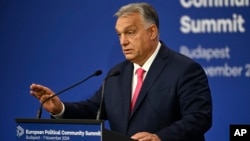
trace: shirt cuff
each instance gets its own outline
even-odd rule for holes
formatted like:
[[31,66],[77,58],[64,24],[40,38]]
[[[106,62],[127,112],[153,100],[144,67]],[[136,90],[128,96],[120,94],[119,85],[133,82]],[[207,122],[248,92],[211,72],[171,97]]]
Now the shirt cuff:
[[55,119],[62,119],[63,117],[63,115],[65,111],[65,107],[63,103],[61,101],[62,105],[62,110],[59,114],[55,115],[51,114]]

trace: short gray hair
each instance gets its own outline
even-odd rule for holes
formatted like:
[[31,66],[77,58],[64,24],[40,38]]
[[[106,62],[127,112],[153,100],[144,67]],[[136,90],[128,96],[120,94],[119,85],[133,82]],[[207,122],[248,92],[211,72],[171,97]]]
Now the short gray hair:
[[119,17],[131,14],[132,13],[137,12],[142,16],[143,20],[145,20],[146,23],[151,24],[155,24],[158,29],[159,29],[159,20],[158,15],[156,11],[150,4],[146,3],[132,3],[121,7],[114,15],[118,17]]

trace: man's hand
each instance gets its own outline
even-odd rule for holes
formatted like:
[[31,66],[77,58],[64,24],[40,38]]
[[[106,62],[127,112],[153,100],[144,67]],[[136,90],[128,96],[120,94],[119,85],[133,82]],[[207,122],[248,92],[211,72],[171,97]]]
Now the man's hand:
[[[32,84],[30,87],[30,94],[35,97],[41,102],[39,103],[43,103],[43,101],[44,101],[48,98],[56,94],[53,91],[46,87],[41,85],[36,84]],[[52,114],[56,115],[60,113],[61,112],[63,108],[62,104],[60,100],[56,95],[55,97],[51,98],[51,99],[44,103],[43,107],[49,112]]]
[[161,139],[155,134],[154,134],[147,132],[137,132],[139,133],[134,134],[131,138],[138,141],[161,141]]

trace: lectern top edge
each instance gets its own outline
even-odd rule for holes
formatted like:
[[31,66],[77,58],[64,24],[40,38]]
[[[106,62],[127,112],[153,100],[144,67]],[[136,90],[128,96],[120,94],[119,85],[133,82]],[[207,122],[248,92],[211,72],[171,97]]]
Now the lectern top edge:
[[54,123],[52,124],[56,123],[61,124],[59,123],[68,124],[87,124],[85,123],[92,124],[101,124],[105,121],[101,120],[87,119],[41,119],[25,118],[17,118],[14,120],[18,123]]

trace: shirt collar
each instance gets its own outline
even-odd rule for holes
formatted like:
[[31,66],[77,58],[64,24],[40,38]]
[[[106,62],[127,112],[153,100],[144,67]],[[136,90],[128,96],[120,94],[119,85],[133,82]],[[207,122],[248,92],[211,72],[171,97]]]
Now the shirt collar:
[[142,67],[137,64],[133,63],[134,67],[134,74],[135,74],[137,69],[141,67],[142,68],[146,71],[144,72],[148,72],[148,71],[154,60],[159,51],[161,44],[159,41],[157,47],[154,52],[149,58],[143,65]]

